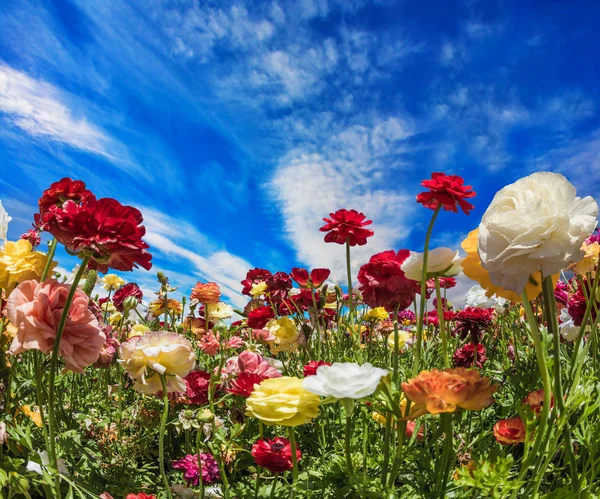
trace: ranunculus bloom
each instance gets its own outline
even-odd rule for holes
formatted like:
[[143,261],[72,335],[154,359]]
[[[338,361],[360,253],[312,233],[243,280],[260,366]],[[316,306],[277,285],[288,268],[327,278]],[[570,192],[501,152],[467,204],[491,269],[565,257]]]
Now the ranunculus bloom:
[[291,377],[269,378],[260,383],[246,401],[246,415],[254,417],[269,425],[296,426],[308,423],[317,416],[320,400],[319,396],[304,389],[302,385],[302,379]]
[[252,332],[252,338],[257,341],[261,343],[265,343],[266,344],[274,342],[276,338],[269,330],[263,329],[254,329]]
[[[291,443],[285,438],[277,437],[272,440],[259,439],[253,446],[251,451],[256,464],[274,473],[281,473],[293,469]],[[296,449],[297,462],[301,457],[301,451]]]
[[[407,345],[412,343],[412,336],[410,332],[401,329],[398,333],[398,351],[400,352],[404,350]],[[387,339],[388,348],[393,351],[395,344],[395,333],[392,332]]]
[[585,253],[582,259],[571,267],[574,272],[584,275],[595,270],[598,264],[600,253],[600,242],[596,241],[589,243],[584,242],[581,248],[581,250]]
[[330,218],[322,218],[327,223],[319,229],[322,232],[327,232],[324,240],[328,243],[346,244],[347,240],[350,246],[362,246],[367,244],[367,238],[374,235],[373,230],[363,228],[371,224],[372,220],[366,220],[366,216],[362,213],[355,210],[340,209],[334,213],[330,213]]
[[226,319],[232,317],[233,313],[233,307],[223,302],[218,302],[216,303],[211,303],[207,304],[206,309],[206,313],[209,319],[213,319],[217,320]]
[[192,289],[190,298],[197,301],[197,302],[205,304],[210,303],[218,303],[221,295],[220,288],[217,283],[213,282],[204,283],[198,282]]
[[[428,255],[427,272],[426,277],[439,276],[454,276],[460,273],[462,258],[459,257],[459,252],[446,247],[441,247],[429,250]],[[421,281],[423,269],[423,260],[424,254],[411,251],[409,256],[402,264],[401,268],[407,278],[417,281]]]
[[189,401],[192,404],[203,405],[208,402],[208,391],[211,377],[210,373],[203,371],[190,371],[184,378],[186,387],[184,388]]
[[128,283],[116,291],[113,296],[112,300],[115,307],[118,311],[123,311],[123,303],[128,297],[132,297],[139,301],[141,301],[143,297],[143,293],[139,287],[136,283]]
[[317,369],[321,366],[325,365],[326,366],[331,366],[331,364],[327,362],[323,361],[321,361],[311,360],[310,362],[303,367],[303,371],[304,377],[306,377],[316,375]]
[[265,269],[256,268],[248,271],[245,279],[240,283],[243,285],[242,294],[250,296],[253,286],[259,284],[264,283],[268,278],[272,276],[271,272]]
[[271,345],[271,352],[276,353],[290,350],[296,347],[300,335],[297,327],[293,320],[288,317],[284,317],[279,319],[272,319],[265,325],[265,329],[269,331],[275,337],[275,341]]
[[247,322],[248,326],[253,329],[263,329],[266,324],[275,316],[274,312],[272,308],[268,306],[261,306],[248,313],[248,317]]
[[114,291],[118,289],[125,284],[124,279],[119,276],[115,274],[107,274],[101,279],[102,283],[102,287],[107,291]]
[[101,368],[107,368],[116,362],[116,354],[120,344],[112,330],[112,326],[107,325],[102,328],[106,338],[104,344],[101,349],[98,360],[94,363],[94,367]]
[[598,205],[592,197],[577,198],[575,187],[562,175],[549,172],[537,172],[505,187],[497,193],[482,218],[479,228],[479,252],[483,266],[488,270],[492,283],[520,294],[524,290],[530,275],[540,270],[544,276],[552,275],[582,259],[584,254],[581,250],[582,243],[595,228],[598,214]]
[[523,420],[518,416],[498,421],[494,426],[493,430],[496,440],[503,445],[515,445],[525,441],[526,434],[526,430]]
[[355,363],[346,362],[342,363],[335,363],[330,366],[322,365],[317,370],[316,375],[307,377],[303,380],[303,387],[307,390],[318,395],[340,399],[359,399],[372,395],[376,390],[382,378],[388,374],[387,370],[377,368],[368,363],[360,365]]
[[146,334],[142,336],[136,336],[121,344],[119,361],[125,370],[135,381],[134,389],[149,394],[155,394],[163,389],[158,373],[166,375],[168,393],[186,391],[186,385],[183,379],[195,365],[195,355],[193,347],[187,339],[175,333],[164,331],[159,331]]
[[313,287],[317,288],[323,284],[326,281],[330,274],[330,270],[325,268],[321,268],[313,269],[309,274],[307,270],[302,268],[293,268],[290,275],[300,286],[305,287]]
[[157,498],[153,495],[148,494],[141,492],[136,494],[132,493],[128,494],[125,499],[155,499]]
[[44,191],[38,202],[40,215],[44,215],[54,207],[62,207],[66,201],[70,200],[78,204],[87,202],[91,200],[95,200],[95,196],[86,188],[86,184],[83,181],[75,180],[65,177],[59,181],[52,183],[50,187]]
[[494,313],[494,309],[475,308],[467,307],[456,314],[454,318],[456,325],[454,333],[458,335],[463,339],[470,335],[474,343],[478,343],[481,335],[486,327],[490,325]]
[[[200,482],[200,466],[198,462],[198,454],[187,454],[184,458],[177,460],[172,463],[172,468],[184,471],[184,479],[190,484],[197,486]],[[204,453],[200,453],[202,481],[205,484],[209,484],[215,482],[220,478],[220,474],[217,462],[212,455]]]
[[477,353],[476,367],[481,368],[487,359],[486,354],[486,350],[483,344],[468,343],[454,352],[453,357],[453,361],[456,367],[463,367],[467,368],[474,367],[475,355],[475,350]]
[[499,386],[492,383],[489,378],[481,377],[478,371],[461,368],[439,370],[423,371],[416,377],[402,384],[402,388],[407,398],[413,402],[408,419],[414,419],[426,413],[435,414],[453,412],[458,408],[469,410],[480,410],[493,404],[492,394],[496,392]]
[[566,283],[560,280],[556,284],[554,292],[557,302],[559,310],[561,307],[566,307],[569,298],[568,293],[569,289]]
[[[30,242],[21,238],[18,242],[8,242],[0,249],[0,289],[10,292],[18,283],[33,279],[39,279],[45,267],[47,260],[47,256],[43,253],[34,250]],[[51,262],[51,271],[55,268],[57,262]]]
[[289,290],[293,287],[291,277],[287,273],[279,271],[272,275],[266,279],[267,289],[265,293],[269,301],[276,304],[287,298]]
[[[41,235],[39,231],[35,229],[29,229],[28,231],[22,234],[21,233],[20,239],[23,239],[29,241],[33,248],[36,248],[41,242]],[[1,248],[1,244],[0,242],[0,246]]]
[[198,342],[198,345],[201,350],[208,355],[213,356],[218,352],[220,348],[220,344],[219,340],[215,334],[211,331],[203,335]]
[[[71,286],[67,284],[61,284],[54,279],[48,279],[42,283],[32,280],[26,281],[17,286],[9,296],[6,308],[8,317],[13,325],[17,327],[17,333],[11,345],[9,353],[15,355],[31,349],[38,349],[45,353],[52,352],[60,319],[64,309]],[[59,352],[65,362],[65,370],[83,373],[83,368],[97,361],[106,338],[104,332],[100,329],[97,319],[88,307],[89,298],[83,291],[76,289],[60,343]]]
[[249,397],[254,390],[254,386],[259,384],[266,378],[258,374],[254,373],[246,372],[242,372],[236,378],[232,380],[229,387],[227,391],[231,393],[245,397]]
[[183,307],[182,303],[177,300],[169,298],[165,301],[166,300],[162,297],[158,298],[150,303],[148,309],[154,317],[160,317],[165,313],[165,309],[169,312],[179,315],[183,312]]
[[[544,401],[544,389],[539,390],[530,392],[524,399],[522,402],[525,405],[529,406],[534,412],[534,413],[539,415],[542,409]],[[554,397],[555,396],[551,395],[550,402],[550,410],[554,405]]]
[[472,187],[464,185],[464,179],[456,175],[449,175],[439,172],[434,172],[431,179],[422,181],[421,185],[430,190],[421,193],[416,197],[417,202],[428,208],[435,210],[439,204],[447,211],[458,212],[459,206],[467,215],[475,206],[464,200],[475,197],[476,193],[472,191]]
[[222,370],[222,375],[231,376],[235,376],[242,373],[256,374],[263,379],[282,376],[279,370],[272,366],[270,362],[257,353],[251,351],[245,350],[236,357],[229,358]]
[[226,344],[226,348],[231,349],[236,349],[241,347],[244,346],[245,342],[244,343],[243,339],[238,336],[233,336],[228,340]]
[[579,327],[574,324],[574,321],[569,314],[567,308],[562,308],[560,312],[559,320],[560,322],[559,327],[560,333],[563,338],[568,341],[574,341],[577,337],[579,333]]
[[397,252],[391,250],[373,255],[367,264],[363,265],[359,271],[358,278],[364,302],[372,308],[383,307],[389,312],[394,311],[397,305],[401,311],[412,303],[419,288],[419,283],[406,277],[401,267],[410,254],[410,250],[401,250]]
[[110,198],[92,199],[80,205],[71,200],[66,201],[61,208],[53,208],[42,217],[42,228],[50,233],[72,253],[79,253],[91,257],[89,267],[104,273],[110,268],[123,271],[130,271],[141,266],[147,270],[151,269],[151,255],[146,251],[149,246],[141,239],[145,234],[145,228],[141,225],[143,218],[139,210],[133,207],[121,205],[117,200]]

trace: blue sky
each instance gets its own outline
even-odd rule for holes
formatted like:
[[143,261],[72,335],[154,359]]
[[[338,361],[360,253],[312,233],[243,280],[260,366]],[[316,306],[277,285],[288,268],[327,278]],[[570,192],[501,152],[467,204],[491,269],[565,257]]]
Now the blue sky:
[[29,226],[39,195],[51,182],[65,176],[82,179],[99,197],[110,196],[143,210],[155,266],[152,273],[136,272],[131,276],[147,290],[153,288],[154,270],[164,270],[183,291],[198,280],[216,280],[231,303],[241,305],[239,280],[254,266],[288,271],[295,265],[332,267],[334,278],[344,281],[344,247],[325,244],[318,230],[323,216],[341,207],[358,209],[370,216],[376,235],[354,254],[355,269],[377,251],[421,247],[430,212],[414,203],[420,181],[434,171],[461,174],[478,193],[472,215],[445,213],[439,218],[434,244],[456,246],[468,231],[476,227],[494,193],[505,184],[536,170],[564,172],[583,194],[600,198],[600,63],[598,59],[600,4],[594,1],[412,1],[310,0],[255,2],[9,0],[0,6],[0,199],[13,217],[8,236],[14,239]]

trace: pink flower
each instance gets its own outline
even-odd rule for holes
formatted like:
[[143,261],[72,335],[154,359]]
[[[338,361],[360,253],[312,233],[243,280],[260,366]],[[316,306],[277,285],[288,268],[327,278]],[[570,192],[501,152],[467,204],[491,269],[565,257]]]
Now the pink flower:
[[227,341],[226,348],[232,349],[236,349],[244,345],[244,341],[240,337],[234,336]]
[[208,355],[213,356],[219,351],[220,344],[218,339],[212,331],[207,332],[209,333],[203,335],[199,340],[198,345],[201,350]]
[[259,354],[245,349],[239,356],[228,359],[225,366],[222,370],[223,374],[234,376],[243,373],[255,374],[265,378],[281,377],[281,373]]
[[[184,470],[184,479],[189,483],[187,484],[199,485],[200,479],[200,467],[198,461],[198,454],[188,454],[183,458],[173,462],[173,469]],[[214,482],[220,478],[220,475],[217,462],[211,454],[201,453],[200,456],[202,467],[201,474],[202,482],[205,484],[209,484]]]
[[[13,325],[17,326],[18,330],[8,353],[15,355],[31,349],[38,349],[45,353],[52,352],[59,323],[71,286],[67,284],[61,284],[54,279],[48,279],[42,283],[32,280],[22,282],[9,296],[7,307],[8,316]],[[106,339],[105,335],[100,328],[97,320],[88,307],[89,298],[83,291],[76,289],[58,351],[65,361],[65,371],[83,372],[83,368],[97,361]]]
[[261,343],[270,343],[276,340],[276,338],[269,330],[261,329],[254,329],[252,332],[252,338]]

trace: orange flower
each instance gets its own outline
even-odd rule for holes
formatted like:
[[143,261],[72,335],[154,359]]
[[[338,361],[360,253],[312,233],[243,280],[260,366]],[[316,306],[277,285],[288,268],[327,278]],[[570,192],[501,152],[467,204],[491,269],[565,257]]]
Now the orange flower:
[[407,418],[412,420],[426,413],[435,414],[453,412],[458,408],[469,410],[480,410],[493,404],[492,394],[496,392],[499,386],[492,383],[489,378],[482,377],[477,370],[461,368],[452,369],[423,371],[416,377],[401,385],[407,398],[414,403],[411,407],[411,411]]
[[[156,318],[164,314],[165,310],[165,298],[159,298],[150,303],[149,309]],[[175,299],[167,298],[166,303],[166,307],[169,312],[173,312],[177,315],[181,314],[183,310],[183,306],[182,303]]]
[[[464,274],[471,279],[479,283],[486,291],[486,295],[490,297],[494,294],[498,296],[517,303],[522,301],[521,296],[515,292],[501,288],[492,284],[488,271],[482,265],[478,250],[478,239],[479,229],[475,229],[469,233],[467,237],[461,244],[467,255],[462,264],[462,269]],[[529,301],[534,299],[542,292],[542,279],[541,272],[536,272],[530,278],[525,288]],[[555,286],[560,274],[554,274],[553,278],[554,287]]]
[[221,294],[220,289],[217,283],[213,282],[204,283],[198,282],[194,287],[191,292],[191,300],[195,300],[200,303],[209,304],[218,303],[220,299]]
[[[524,399],[522,403],[530,407],[536,415],[539,415],[543,406],[544,400],[544,389],[539,390],[530,392]],[[551,394],[550,403],[550,410],[554,405],[554,398]]]
[[501,420],[494,425],[494,436],[499,443],[503,445],[515,445],[525,441],[526,434],[526,430],[523,420],[518,416]]
[[206,320],[197,318],[187,318],[184,323],[185,329],[190,332],[197,337],[200,337],[206,333]]

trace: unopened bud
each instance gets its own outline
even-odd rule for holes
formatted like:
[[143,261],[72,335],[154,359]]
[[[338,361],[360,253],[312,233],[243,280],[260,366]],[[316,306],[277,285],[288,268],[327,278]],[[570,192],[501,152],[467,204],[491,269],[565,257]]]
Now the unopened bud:
[[136,308],[139,304],[139,300],[135,297],[133,296],[129,296],[124,300],[123,305],[124,310],[132,310]]
[[210,411],[211,410],[207,408],[200,412],[198,413],[196,417],[199,422],[202,423],[208,423],[214,420],[214,414]]

